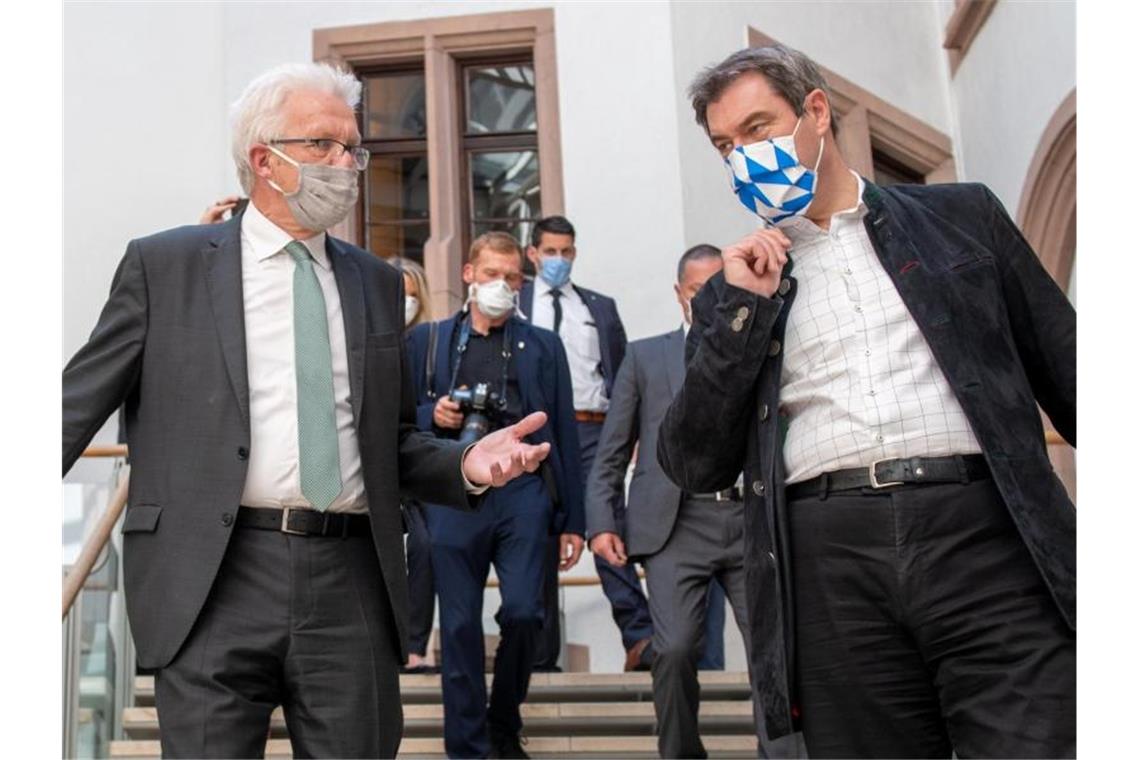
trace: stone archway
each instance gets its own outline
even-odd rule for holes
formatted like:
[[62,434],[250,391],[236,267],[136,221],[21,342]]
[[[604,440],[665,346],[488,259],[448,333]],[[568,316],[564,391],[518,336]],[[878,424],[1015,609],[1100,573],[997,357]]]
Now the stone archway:
[[[1043,133],[1027,174],[1021,197],[1017,218],[1020,229],[1039,256],[1044,266],[1063,290],[1070,293],[1076,250],[1077,204],[1076,179],[1077,164],[1076,119],[1076,92],[1075,87],[1057,109]],[[1051,461],[1066,487],[1071,498],[1076,502],[1076,467],[1074,450],[1064,442],[1050,444],[1048,448]]]
[[1075,88],[1060,105],[1044,131],[1030,166],[1022,191],[1017,220],[1024,235],[1041,259],[1043,264],[1063,290],[1068,290],[1076,250],[1076,149],[1076,92]]

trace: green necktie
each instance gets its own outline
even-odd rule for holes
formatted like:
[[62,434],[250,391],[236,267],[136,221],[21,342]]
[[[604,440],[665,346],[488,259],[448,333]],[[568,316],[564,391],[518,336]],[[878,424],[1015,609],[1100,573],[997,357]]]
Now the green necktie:
[[306,246],[294,240],[284,248],[295,260],[293,283],[293,307],[298,428],[301,486],[302,493],[318,511],[325,511],[342,490],[332,372],[331,352],[325,300],[313,266],[313,261]]

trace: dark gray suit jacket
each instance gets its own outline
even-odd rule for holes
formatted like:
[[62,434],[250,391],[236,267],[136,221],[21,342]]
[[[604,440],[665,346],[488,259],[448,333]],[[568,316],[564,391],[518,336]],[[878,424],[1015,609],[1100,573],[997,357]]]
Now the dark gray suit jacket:
[[658,428],[674,395],[684,381],[684,332],[679,330],[631,342],[616,377],[605,422],[588,482],[586,498],[587,534],[590,538],[601,532],[618,532],[614,513],[622,507],[625,475],[635,445],[640,441],[639,453],[630,486],[623,539],[629,556],[642,557],[654,554],[661,549],[672,532],[683,492],[664,474],[656,456]]
[[[171,662],[198,616],[226,551],[246,478],[250,430],[241,264],[240,217],[223,224],[183,227],[130,242],[113,280],[110,296],[87,343],[74,356],[63,371],[63,472],[67,472],[110,414],[123,404],[132,465],[130,496],[123,526],[127,609],[141,666],[159,668]],[[403,279],[399,272],[365,251],[330,237],[326,245],[339,291],[346,332],[351,396],[374,539],[385,584],[394,610],[402,662],[406,645],[408,597],[399,502],[401,490],[429,502],[470,507],[460,471],[462,447],[416,430],[414,401],[403,341]]]

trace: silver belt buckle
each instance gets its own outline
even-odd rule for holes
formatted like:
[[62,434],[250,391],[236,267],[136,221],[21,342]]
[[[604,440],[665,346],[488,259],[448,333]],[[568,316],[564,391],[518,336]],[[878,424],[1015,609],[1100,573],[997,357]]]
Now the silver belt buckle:
[[875,470],[877,465],[883,462],[890,461],[895,458],[886,458],[873,461],[868,469],[870,483],[873,489],[879,489],[895,485],[903,485],[904,481],[879,482],[876,476]]
[[303,536],[308,535],[308,534],[302,531],[295,530],[288,528],[288,519],[291,512],[297,511],[285,506],[282,511],[282,519],[280,529],[281,532],[288,534]]

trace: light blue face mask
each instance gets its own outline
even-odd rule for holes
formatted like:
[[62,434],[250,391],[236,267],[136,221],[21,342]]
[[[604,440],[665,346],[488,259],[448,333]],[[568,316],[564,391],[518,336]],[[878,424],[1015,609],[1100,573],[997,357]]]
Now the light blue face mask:
[[552,289],[559,289],[569,282],[572,266],[572,261],[559,255],[540,256],[540,276]]

